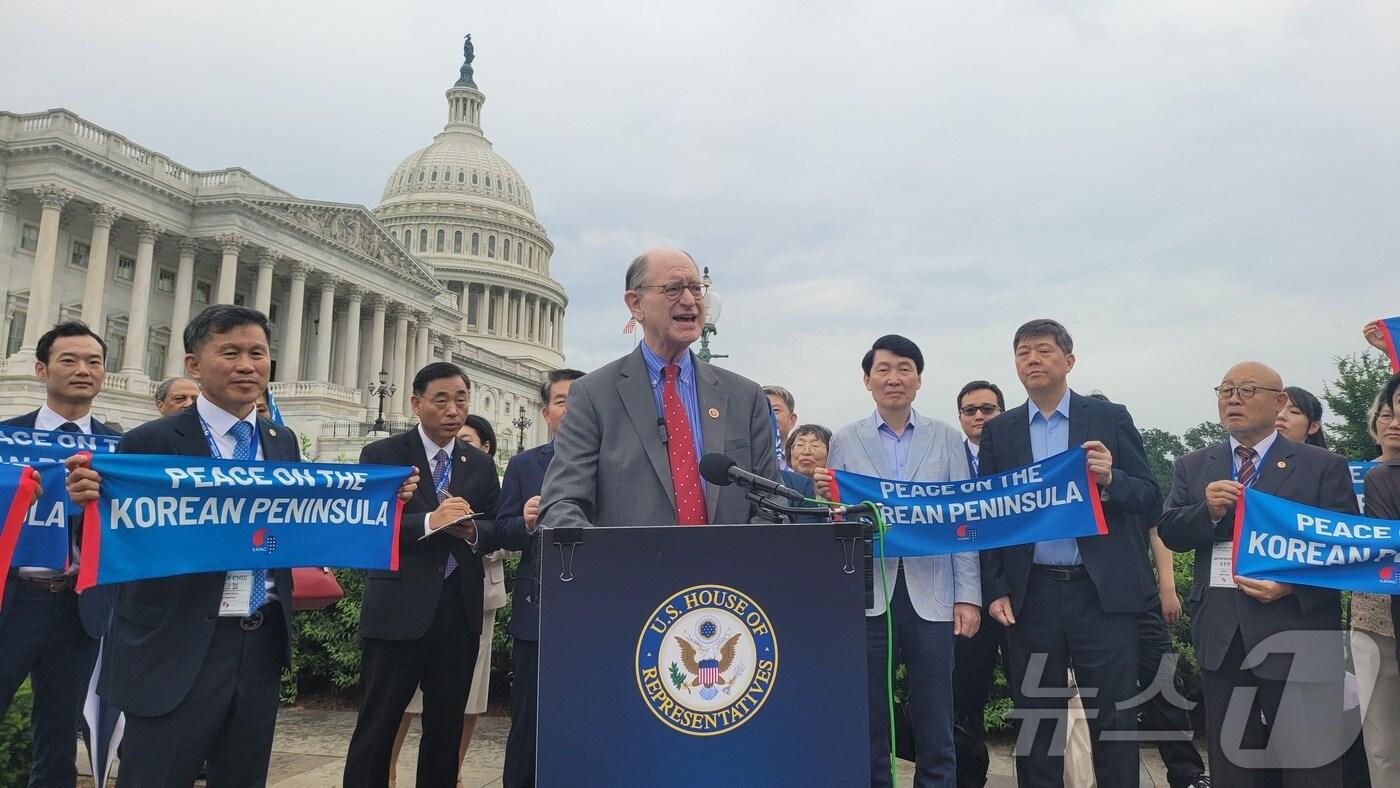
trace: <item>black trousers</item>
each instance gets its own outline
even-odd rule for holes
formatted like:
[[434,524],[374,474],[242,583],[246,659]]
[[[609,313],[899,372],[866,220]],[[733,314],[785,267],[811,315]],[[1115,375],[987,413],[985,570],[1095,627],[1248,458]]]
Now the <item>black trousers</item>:
[[1212,784],[1218,788],[1335,788],[1344,784],[1340,758],[1346,747],[1343,719],[1343,687],[1340,668],[1335,682],[1280,681],[1261,678],[1241,666],[1245,655],[1238,630],[1219,670],[1202,670],[1206,711]]
[[1071,579],[1059,579],[1038,567],[1031,569],[1025,600],[1013,626],[1008,627],[1007,661],[1017,721],[1016,764],[1020,788],[1063,787],[1064,736],[1067,730],[1067,671],[1073,668],[1090,729],[1097,785],[1114,788],[1139,784],[1139,761],[1136,738],[1136,708],[1125,708],[1137,689],[1138,613],[1104,613],[1093,583],[1082,569]]
[[515,638],[513,645],[514,678],[511,690],[511,726],[506,743],[503,774],[503,788],[532,788],[535,784],[538,689],[538,642]]
[[[1159,753],[1166,767],[1168,783],[1173,788],[1182,788],[1205,773],[1205,765],[1193,741],[1191,722],[1188,710],[1173,702],[1165,692],[1153,691],[1150,698],[1141,708],[1141,728],[1146,738],[1156,740]],[[1175,670],[1158,677],[1175,664],[1164,664],[1163,659],[1170,654],[1175,656],[1167,624],[1161,613],[1160,597],[1155,593],[1148,598],[1149,610],[1138,617],[1139,634],[1138,684],[1141,692],[1163,684],[1172,688],[1172,695],[1181,696],[1182,687]]]
[[415,691],[421,685],[423,693],[422,731],[417,768],[418,788],[454,788],[460,765],[458,755],[464,715],[479,647],[479,636],[469,631],[469,620],[456,577],[443,582],[433,620],[422,638],[410,640],[364,639],[362,645],[361,686],[362,692],[357,721],[349,744],[343,782],[345,788],[387,788],[393,743],[401,718]]
[[977,634],[971,638],[955,637],[955,661],[953,679],[955,721],[963,726],[968,733],[980,739],[985,735],[984,713],[993,687],[995,670],[1000,654],[1005,648],[1006,630],[999,622],[984,614]]
[[117,784],[119,788],[139,788],[192,786],[207,760],[207,788],[253,788],[266,783],[278,706],[285,636],[279,602],[263,607],[263,625],[252,632],[243,629],[238,618],[222,618],[216,625],[204,663],[188,695],[170,713],[157,717],[143,717],[127,714]]

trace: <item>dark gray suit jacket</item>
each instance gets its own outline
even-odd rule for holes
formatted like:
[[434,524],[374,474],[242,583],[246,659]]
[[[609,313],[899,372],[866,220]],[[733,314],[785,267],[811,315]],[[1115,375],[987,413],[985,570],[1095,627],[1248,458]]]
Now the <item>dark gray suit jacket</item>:
[[[1140,435],[1124,406],[1070,393],[1068,446],[1073,449],[1092,439],[1103,442],[1113,456],[1113,478],[1101,501],[1109,531],[1104,535],[1076,539],[1084,567],[1095,587],[1101,607],[1105,613],[1145,612],[1149,593],[1156,585],[1142,558],[1147,549],[1146,529],[1161,507],[1161,492],[1146,458]],[[986,423],[979,447],[979,475],[985,476],[1013,469],[1033,462],[1029,433],[1029,403],[1011,409]],[[984,605],[1009,594],[1014,612],[1020,613],[1033,560],[1034,544],[981,551]]]
[[[1198,661],[1204,670],[1219,670],[1236,631],[1240,633],[1246,654],[1270,635],[1287,631],[1309,630],[1338,631],[1341,624],[1340,594],[1334,590],[1294,585],[1294,593],[1271,603],[1259,602],[1238,589],[1209,587],[1212,544],[1233,539],[1235,510],[1230,509],[1217,525],[1212,522],[1204,501],[1204,490],[1209,483],[1233,477],[1232,450],[1228,441],[1183,455],[1175,464],[1172,489],[1157,527],[1163,543],[1176,552],[1195,551],[1194,578],[1189,595],[1192,636]],[[1353,515],[1358,511],[1346,459],[1322,448],[1293,442],[1280,435],[1260,462],[1256,490],[1310,506]],[[1261,678],[1280,680],[1290,678],[1289,663],[1293,661],[1293,680],[1334,681],[1341,677],[1341,642],[1333,655],[1327,648],[1293,656],[1274,654],[1253,670]]]
[[[659,416],[640,347],[627,356],[610,363],[574,382],[569,392],[568,413],[555,440],[555,455],[543,482],[540,521],[544,527],[625,526],[675,525],[676,515],[668,456],[658,425]],[[724,369],[705,364],[692,354],[696,375],[703,453],[719,452],[730,456],[740,467],[778,482],[780,478],[773,442],[768,400],[756,383]],[[739,487],[706,484],[707,520],[713,524],[746,523],[757,514]]]
[[[1365,477],[1365,508],[1368,516],[1393,520],[1400,520],[1400,459],[1392,459],[1371,469]],[[1392,620],[1400,620],[1400,595],[1392,595],[1391,600]],[[1400,644],[1397,644],[1397,657],[1400,657]]]
[[[133,582],[119,586],[112,626],[106,640],[99,692],[120,710],[140,716],[159,716],[170,712],[186,697],[200,671],[214,633],[226,572],[209,572]],[[116,452],[210,457],[209,446],[201,428],[197,407],[192,407],[126,432]],[[259,438],[265,460],[296,462],[300,459],[298,440],[291,430],[258,417]],[[290,663],[291,621],[293,588],[290,569],[271,570],[280,602],[287,645],[283,655],[284,665]]]
[[459,584],[468,620],[462,625],[476,636],[481,632],[483,603],[483,570],[480,555],[496,550],[494,521],[500,490],[494,462],[488,455],[460,440],[455,440],[448,486],[449,494],[466,499],[478,516],[475,520],[478,536],[476,551],[467,542],[444,533],[421,540],[426,518],[438,505],[430,464],[416,425],[407,431],[366,445],[360,454],[361,463],[418,467],[420,482],[413,498],[405,503],[400,533],[399,570],[367,572],[358,630],[361,637],[392,640],[408,640],[422,637],[431,625],[441,593],[449,551],[459,564],[452,577]]

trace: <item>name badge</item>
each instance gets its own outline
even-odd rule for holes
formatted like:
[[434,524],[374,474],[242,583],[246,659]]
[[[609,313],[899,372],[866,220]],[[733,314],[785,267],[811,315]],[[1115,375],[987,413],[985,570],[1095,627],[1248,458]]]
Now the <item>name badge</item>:
[[220,617],[244,617],[248,615],[251,599],[252,574],[251,570],[227,571],[224,586],[220,602],[219,613]]
[[1210,573],[1210,588],[1239,588],[1233,579],[1234,575],[1233,567],[1232,542],[1215,542],[1212,549]]

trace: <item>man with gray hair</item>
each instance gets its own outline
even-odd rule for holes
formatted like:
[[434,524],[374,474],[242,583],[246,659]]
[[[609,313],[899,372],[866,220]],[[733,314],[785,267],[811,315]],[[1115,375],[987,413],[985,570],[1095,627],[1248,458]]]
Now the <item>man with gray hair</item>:
[[626,271],[624,302],[645,334],[637,349],[574,382],[569,392],[568,413],[555,439],[555,460],[550,465],[542,487],[539,520],[544,527],[686,525],[747,522],[758,514],[739,487],[703,484],[699,474],[699,458],[708,452],[724,452],[741,468],[777,481],[779,476],[767,399],[757,383],[701,361],[690,349],[704,326],[706,288],[694,259],[681,249],[657,248],[637,256]]
[[155,407],[162,417],[171,415],[181,411],[195,402],[199,394],[199,386],[194,380],[184,377],[172,377],[164,380],[157,386],[154,395]]
[[786,444],[788,436],[798,423],[798,418],[795,412],[795,399],[789,390],[781,386],[767,385],[762,388],[769,401],[773,414],[776,430],[776,448],[779,458],[780,467],[785,471],[791,470],[783,449]]

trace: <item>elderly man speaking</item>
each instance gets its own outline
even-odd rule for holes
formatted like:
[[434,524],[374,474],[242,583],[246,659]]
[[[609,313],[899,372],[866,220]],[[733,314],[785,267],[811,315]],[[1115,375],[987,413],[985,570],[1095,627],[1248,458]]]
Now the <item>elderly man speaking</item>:
[[699,476],[699,458],[710,451],[726,454],[742,468],[776,481],[780,478],[772,438],[768,400],[757,383],[701,361],[688,349],[700,337],[705,317],[705,287],[693,257],[679,249],[657,248],[639,255],[627,269],[624,301],[645,335],[637,350],[577,380],[570,389],[568,413],[555,440],[555,457],[543,483],[539,520],[544,527],[686,525],[747,522],[757,514],[739,487],[706,485]]

